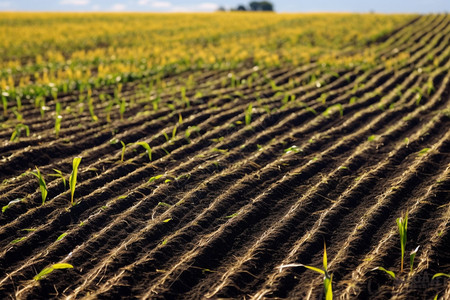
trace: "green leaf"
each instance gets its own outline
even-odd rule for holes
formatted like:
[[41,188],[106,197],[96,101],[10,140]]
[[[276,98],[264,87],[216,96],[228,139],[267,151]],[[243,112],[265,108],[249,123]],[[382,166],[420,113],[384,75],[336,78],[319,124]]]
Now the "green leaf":
[[73,198],[74,198],[74,194],[77,181],[77,178],[78,168],[82,158],[80,157],[75,157],[73,160],[73,169],[69,179],[69,183],[71,191],[71,202],[72,206],[74,205]]
[[[327,274],[326,273],[324,270],[311,266],[306,265],[302,265],[302,266],[311,270],[319,273],[323,275]],[[326,257],[326,256],[327,255],[323,256]]]
[[25,237],[20,237],[22,238],[18,238],[10,242],[10,244],[14,244],[18,243],[23,240],[27,238]]
[[148,183],[150,183],[162,177],[164,175],[159,175],[151,177],[148,181]]
[[56,264],[53,264],[52,267],[54,269],[63,269],[74,268],[73,265],[66,263],[60,263]]
[[17,198],[17,199],[10,201],[7,205],[2,207],[2,213],[3,213],[12,205],[20,202],[24,200],[23,199]]
[[38,274],[33,278],[36,281],[41,280],[43,278],[47,275],[51,273],[52,271],[53,273],[54,268],[48,267],[50,268],[45,268]]
[[62,234],[58,237],[56,241],[59,241],[63,239],[67,234],[68,233],[64,233]]
[[426,154],[430,149],[431,148],[424,148],[420,150],[417,154],[417,156],[422,156]]
[[327,276],[324,280],[324,284],[325,298],[327,300],[331,300],[333,299],[332,286],[332,274],[328,279]]
[[384,269],[386,268],[381,267],[377,267],[372,270],[380,270],[385,272],[389,275],[394,279],[395,279],[395,273],[391,271]]
[[152,150],[148,143],[144,142],[136,142],[135,144],[139,145],[145,148],[148,154],[149,160],[152,161]]
[[410,253],[410,270],[412,273],[413,269],[413,266],[415,257],[420,246],[418,246],[417,248]]
[[324,247],[323,262],[324,271],[327,272],[327,259],[326,244],[324,240]]
[[450,274],[442,273],[437,273],[431,278],[434,279],[438,277],[445,277],[450,278]]

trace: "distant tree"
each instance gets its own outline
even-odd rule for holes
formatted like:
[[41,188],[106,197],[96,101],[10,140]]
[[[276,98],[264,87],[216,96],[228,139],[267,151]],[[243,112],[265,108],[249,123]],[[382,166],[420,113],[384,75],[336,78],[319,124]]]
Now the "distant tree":
[[249,3],[250,9],[250,10],[254,11],[257,11],[261,10],[260,7],[260,2],[253,1]]
[[250,9],[250,10],[255,11],[274,11],[273,4],[267,1],[263,1],[259,2],[257,1],[253,1],[249,3]]
[[[246,10],[253,11],[274,11],[274,7],[272,3],[267,1],[252,1],[251,3],[250,1],[248,8],[245,6],[241,4],[234,8],[229,9],[232,11],[248,11]],[[225,10],[222,6],[220,7],[219,7],[218,11],[225,11]]]
[[226,11],[225,7],[221,6],[218,6],[220,7],[216,10],[222,12]]
[[260,1],[260,6],[262,11],[271,11],[275,10],[273,8],[273,4],[267,1],[262,1],[261,3]]

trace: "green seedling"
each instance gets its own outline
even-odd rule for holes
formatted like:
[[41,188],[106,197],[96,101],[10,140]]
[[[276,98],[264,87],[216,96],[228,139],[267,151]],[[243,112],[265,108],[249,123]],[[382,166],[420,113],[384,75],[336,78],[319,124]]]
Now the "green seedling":
[[185,87],[181,87],[181,97],[182,101],[185,105],[185,107],[189,108],[190,106],[190,102],[189,98],[186,97],[186,89]]
[[417,154],[417,156],[422,156],[426,154],[430,149],[431,148],[424,148],[420,150]]
[[200,130],[201,129],[197,126],[190,126],[186,129],[185,133],[185,137],[189,142],[190,137],[192,133],[192,132],[196,131],[194,132],[199,132]]
[[15,199],[11,201],[6,205],[2,207],[2,213],[3,213],[12,205],[20,202],[24,200],[19,198],[18,198],[16,199]]
[[326,245],[324,241],[323,267],[323,269],[317,268],[315,267],[302,264],[297,264],[295,263],[291,264],[283,265],[279,267],[279,272],[282,272],[283,269],[287,267],[304,267],[311,270],[321,274],[324,275],[323,280],[324,289],[325,295],[325,299],[328,300],[332,300],[333,298],[332,287],[332,274],[329,273],[327,267],[327,260]]
[[150,183],[162,177],[164,175],[158,175],[151,177],[148,181],[148,183]]
[[61,178],[62,181],[64,186],[64,189],[66,189],[66,180],[64,176],[61,171],[57,169],[52,169],[57,173],[53,174],[49,174],[49,176]]
[[94,109],[93,100],[91,96],[91,91],[89,88],[88,93],[88,106],[91,117],[94,122],[96,122],[98,121],[98,117],[95,114]]
[[119,108],[120,120],[123,121],[124,114],[126,110],[126,102],[125,98],[122,98],[120,102]]
[[437,273],[431,278],[434,279],[438,277],[445,277],[450,278],[450,274],[442,273]]
[[74,268],[71,264],[65,263],[60,263],[58,264],[53,264],[52,266],[45,268],[38,274],[33,278],[36,281],[38,281],[44,278],[55,270],[62,269],[69,269]]
[[15,239],[14,240],[9,243],[11,244],[16,244],[26,239],[26,237],[23,237]]
[[61,126],[62,117],[61,115],[57,115],[55,119],[55,127],[54,129],[56,138],[60,137],[59,136],[59,134]]
[[326,117],[327,117],[333,112],[337,110],[339,111],[339,114],[341,118],[343,115],[343,108],[342,104],[336,104],[327,108],[322,114]]
[[298,153],[302,151],[302,150],[295,145],[292,146],[288,148],[284,149],[284,153],[288,154],[292,152],[294,153]]
[[252,110],[253,108],[251,102],[245,111],[245,124],[248,125],[251,123],[252,117]]
[[417,253],[417,250],[418,252],[420,246],[417,246],[415,250],[413,250],[410,254],[410,272],[414,271],[413,270],[414,260]]
[[37,173],[31,172],[30,173],[37,177],[41,193],[42,201],[42,206],[45,202],[47,197],[48,192],[46,184],[43,176],[40,172],[40,170],[36,167]]
[[147,153],[148,153],[149,160],[152,161],[152,150],[150,146],[149,147],[148,143],[144,142],[136,142],[135,144],[139,145],[145,148]]
[[13,112],[15,116],[17,121],[20,122],[23,120],[23,116],[16,107],[13,107],[12,112]]
[[71,192],[71,205],[74,206],[74,194],[76,186],[77,180],[78,168],[82,158],[80,157],[75,157],[73,160],[73,169],[71,174],[69,178],[69,184]]
[[372,269],[372,271],[376,270],[380,270],[385,272],[386,273],[394,279],[396,278],[395,273],[392,271],[390,271],[382,267],[375,267],[377,268]]
[[174,140],[176,136],[177,130],[177,125],[175,125],[172,132],[172,136],[171,140]]
[[19,139],[21,135],[23,129],[24,130],[25,130],[27,138],[30,134],[30,131],[29,126],[22,124],[17,124],[15,127],[15,129],[12,134],[10,138],[10,141],[14,141]]
[[[403,217],[402,215],[401,217],[396,219],[396,221],[399,233],[400,238],[401,250],[401,262],[400,273],[403,273],[404,265],[404,258],[406,246],[407,236],[408,214],[408,210]],[[410,254],[410,272],[412,272],[413,271],[414,261],[416,255],[419,249],[418,245]],[[383,271],[393,278],[394,279],[396,278],[394,272],[386,269],[382,267],[377,267],[372,270],[379,270]]]
[[406,245],[407,235],[408,214],[408,212],[406,212],[404,216],[401,217],[396,219],[397,224],[400,237],[401,251],[401,268],[400,272],[403,273],[404,257]]
[[67,234],[68,233],[64,233],[62,234],[58,237],[56,241],[59,241],[63,239]]
[[124,156],[126,148],[126,144],[122,141],[119,142],[122,144],[121,157],[120,162],[122,163],[124,160]]
[[367,140],[370,142],[374,141],[376,138],[376,136],[374,135],[370,135],[372,136],[369,136]]

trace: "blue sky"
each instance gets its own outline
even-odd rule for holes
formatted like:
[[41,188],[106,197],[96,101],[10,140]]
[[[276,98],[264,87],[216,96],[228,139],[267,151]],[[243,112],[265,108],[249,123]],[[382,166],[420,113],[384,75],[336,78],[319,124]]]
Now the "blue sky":
[[[0,11],[137,11],[162,12],[193,11],[204,12],[215,11],[220,5],[228,8],[235,7],[239,4],[247,4],[251,0],[246,1],[234,0],[193,0],[189,1],[175,0],[42,0],[38,1],[30,0],[0,0]],[[367,1],[361,0],[305,0],[301,1],[279,0],[272,0],[276,11],[281,12],[366,12],[371,11],[387,13],[412,12],[424,13],[437,12],[450,12],[450,0],[371,0]]]

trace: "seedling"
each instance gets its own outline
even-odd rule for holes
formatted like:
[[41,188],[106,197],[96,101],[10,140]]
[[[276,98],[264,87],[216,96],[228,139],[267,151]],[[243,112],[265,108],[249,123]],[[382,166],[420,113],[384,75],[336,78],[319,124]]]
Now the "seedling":
[[122,141],[119,142],[122,144],[121,157],[121,158],[120,162],[122,163],[124,159],[124,156],[126,148],[126,144]]
[[15,126],[15,129],[12,134],[10,138],[10,141],[14,141],[19,139],[21,135],[23,129],[24,130],[25,130],[27,138],[30,134],[30,131],[29,126],[23,124],[19,124]]
[[64,176],[61,171],[57,169],[52,169],[57,173],[53,174],[49,174],[49,176],[61,178],[62,181],[64,186],[64,190],[66,187],[66,180]]
[[69,178],[69,182],[71,193],[71,205],[74,206],[74,194],[76,186],[77,180],[78,167],[80,163],[82,158],[80,157],[75,157],[73,160],[73,169],[71,174]]
[[442,273],[437,273],[431,278],[434,279],[438,277],[445,277],[450,278],[450,274]]
[[417,154],[417,156],[422,156],[426,154],[430,149],[431,148],[424,148],[420,150]]
[[171,140],[174,140],[176,136],[177,130],[177,125],[175,125],[172,132],[172,136]]
[[65,263],[60,263],[58,264],[53,264],[52,266],[45,268],[38,274],[33,278],[36,281],[40,280],[44,278],[55,270],[60,269],[67,269],[74,268],[71,264]]
[[245,111],[245,124],[248,125],[251,123],[252,117],[252,105],[251,102]]
[[151,177],[148,181],[148,183],[150,183],[162,177],[164,175],[158,175]]
[[402,273],[403,271],[404,259],[404,255],[406,246],[407,234],[408,215],[407,211],[404,216],[396,219],[397,224],[400,237],[401,251],[401,268],[400,272]]
[[17,198],[17,199],[11,201],[6,205],[2,207],[2,213],[3,213],[12,205],[20,202],[24,199]]
[[343,115],[343,108],[342,104],[336,104],[327,108],[322,114],[326,117],[327,117],[333,112],[337,110],[338,110],[341,118]]
[[323,269],[317,268],[315,267],[302,264],[296,264],[296,263],[284,265],[279,266],[279,272],[282,272],[283,269],[287,267],[304,267],[311,270],[321,274],[324,275],[323,280],[324,289],[325,295],[325,299],[328,300],[332,300],[333,298],[332,287],[332,274],[329,273],[327,267],[327,260],[326,245],[324,241],[323,267]]
[[152,161],[152,150],[150,146],[149,147],[148,143],[144,142],[136,142],[135,144],[139,145],[145,148],[147,153],[148,153],[149,160]]
[[[403,273],[404,265],[404,257],[406,246],[407,234],[408,214],[408,210],[403,217],[402,215],[401,217],[396,219],[397,224],[400,238],[401,250],[401,262],[400,273]],[[417,253],[419,249],[418,245],[410,254],[410,271],[412,272],[413,270],[414,260]],[[394,279],[396,278],[395,273],[386,269],[382,267],[377,267],[372,270],[379,270],[383,271],[393,278]]]
[[29,172],[38,178],[39,186],[41,193],[42,201],[42,205],[45,203],[47,196],[48,193],[46,184],[43,176],[40,172],[40,170],[36,167],[37,172],[36,173],[32,172]]
[[58,237],[56,241],[59,241],[63,239],[67,234],[68,233],[64,233],[62,234]]

